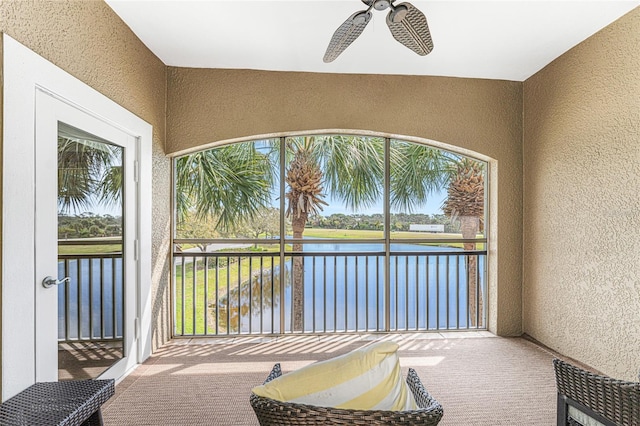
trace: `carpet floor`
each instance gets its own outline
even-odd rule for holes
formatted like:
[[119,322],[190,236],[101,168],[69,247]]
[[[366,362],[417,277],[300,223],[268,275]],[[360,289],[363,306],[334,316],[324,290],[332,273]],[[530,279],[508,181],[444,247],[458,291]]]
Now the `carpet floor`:
[[249,403],[250,388],[262,383],[276,362],[280,362],[284,373],[319,360],[331,358],[380,339],[396,341],[400,346],[400,361],[404,375],[409,367],[415,368],[427,390],[444,406],[443,426],[454,425],[494,426],[499,425],[555,425],[556,393],[552,361],[554,354],[526,339],[496,337],[487,332],[460,332],[377,335],[321,336],[287,336],[275,338],[243,337],[228,339],[183,339],[170,341],[116,386],[116,394],[102,407],[106,426],[127,425],[258,425],[257,421]]

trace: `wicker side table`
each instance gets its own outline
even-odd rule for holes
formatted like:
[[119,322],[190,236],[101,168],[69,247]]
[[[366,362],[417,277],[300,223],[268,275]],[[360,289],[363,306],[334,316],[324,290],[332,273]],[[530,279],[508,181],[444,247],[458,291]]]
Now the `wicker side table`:
[[114,380],[87,380],[56,382],[41,382],[33,385],[9,399],[0,405],[0,426],[42,426],[57,425],[71,426],[79,425],[92,426],[103,425],[101,410],[101,405],[113,395],[115,389]]

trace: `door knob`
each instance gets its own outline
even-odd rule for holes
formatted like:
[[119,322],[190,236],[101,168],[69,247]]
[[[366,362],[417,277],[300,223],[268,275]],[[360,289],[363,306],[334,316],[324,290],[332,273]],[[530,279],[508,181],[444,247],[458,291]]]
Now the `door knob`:
[[56,278],[50,276],[46,276],[42,282],[43,287],[48,288],[65,283],[69,283],[70,281],[70,277],[66,277],[61,280],[57,280]]

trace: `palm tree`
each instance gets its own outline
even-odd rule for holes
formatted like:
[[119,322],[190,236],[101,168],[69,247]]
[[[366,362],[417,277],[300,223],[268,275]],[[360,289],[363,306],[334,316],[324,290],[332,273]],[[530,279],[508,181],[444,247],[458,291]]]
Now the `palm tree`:
[[[317,155],[314,151],[314,138],[305,137],[298,139],[290,139],[287,145],[293,152],[293,158],[288,167],[285,180],[289,187],[289,191],[285,194],[287,201],[286,216],[290,218],[294,240],[298,240],[302,239],[305,226],[310,215],[317,214],[327,203],[323,200],[322,185],[322,173],[317,160]],[[292,293],[293,305],[292,314],[293,330],[301,331],[303,326],[304,306],[304,259],[300,256],[292,256],[292,282],[293,286]],[[293,242],[293,252],[301,252],[303,248],[302,243],[298,241]]]
[[196,218],[216,218],[216,228],[227,231],[243,220],[249,220],[262,209],[270,207],[270,191],[273,183],[274,169],[268,152],[261,151],[254,142],[243,142],[219,148],[196,152],[178,159],[176,169],[176,194],[177,220],[179,225],[192,211]]
[[[443,205],[443,212],[453,220],[459,222],[463,239],[473,240],[483,228],[484,222],[484,168],[482,163],[466,158],[461,158],[453,164],[448,185],[448,196]],[[478,313],[483,313],[483,304],[482,293],[478,293],[477,278],[477,256],[469,255],[466,260],[469,314],[471,327],[477,325]],[[476,242],[464,242],[463,246],[465,251],[471,251],[476,249]]]
[[[289,188],[286,194],[287,203],[286,214],[291,220],[294,241],[293,252],[300,253],[303,248],[301,241],[309,216],[319,213],[327,203],[323,199],[327,192],[343,202],[349,208],[354,209],[371,206],[377,201],[382,191],[382,177],[384,173],[384,147],[382,139],[350,136],[311,136],[305,137],[288,138],[286,142],[287,152],[292,158],[286,171],[285,180]],[[303,257],[294,255],[292,261],[293,304],[292,327],[293,331],[301,331],[303,327],[304,306],[304,272]],[[323,181],[326,185],[326,193],[323,187]]]

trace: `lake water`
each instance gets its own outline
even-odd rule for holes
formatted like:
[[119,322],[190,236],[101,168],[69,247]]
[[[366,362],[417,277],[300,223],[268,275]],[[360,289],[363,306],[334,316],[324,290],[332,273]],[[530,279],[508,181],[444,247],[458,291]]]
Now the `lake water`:
[[[372,331],[385,329],[385,275],[383,246],[372,244],[304,244],[304,252],[322,252],[322,255],[304,258],[304,332],[339,331]],[[469,321],[467,307],[467,284],[465,256],[454,255],[461,249],[410,244],[392,244],[389,289],[389,329],[394,330],[426,330],[467,328]],[[260,297],[254,284],[253,301],[249,301],[249,291],[242,291],[239,299],[241,316],[231,323],[231,331],[244,333],[255,332],[280,332],[280,309],[277,296],[274,304],[255,302]],[[292,289],[289,283],[285,288],[285,331],[291,331]],[[484,278],[485,256],[478,256],[479,288],[484,292]],[[238,310],[237,292],[230,297],[231,311]],[[288,284],[290,279],[292,265],[290,260],[284,264]],[[279,281],[280,269],[276,268],[274,279]],[[252,316],[245,308],[251,304]],[[444,253],[440,255],[429,254],[435,252]],[[227,301],[223,297],[222,304],[226,305]]]
[[[304,244],[304,252],[322,253],[322,255],[304,258],[304,331],[309,332],[334,331],[372,331],[385,329],[385,274],[383,245],[371,244]],[[465,256],[454,255],[461,249],[410,244],[392,244],[389,277],[389,330],[426,330],[466,328],[469,323],[467,308],[467,285]],[[102,266],[99,259],[70,260],[68,275],[72,278],[68,290],[68,335],[65,334],[65,286],[60,286],[58,296],[59,306],[58,321],[59,339],[74,339],[78,337],[78,307],[80,307],[81,338],[113,337],[115,321],[116,337],[122,337],[123,312],[122,259],[104,259]],[[230,332],[238,333],[280,332],[280,316],[279,295],[273,303],[265,298],[267,290],[260,301],[260,291],[252,290],[250,301],[247,280],[238,296],[237,291],[229,299],[230,310],[241,313],[240,318],[232,322]],[[291,331],[292,289],[290,283],[291,259],[284,263],[286,281],[284,299],[285,331]],[[478,255],[479,285],[483,294],[485,286],[484,278],[485,258]],[[270,271],[263,273],[262,287],[270,286]],[[280,268],[276,267],[273,274],[278,287]],[[59,276],[65,276],[64,265],[63,260],[59,264]],[[218,306],[223,309],[228,301],[222,297]],[[252,279],[259,289],[258,276]],[[452,255],[432,255],[435,251]],[[102,292],[100,285],[101,275],[103,282]],[[90,316],[93,320],[90,334]]]
[[[123,313],[122,258],[111,259],[107,258],[103,260],[102,266],[100,259],[69,260],[69,269],[67,276],[71,277],[71,284],[58,286],[58,339],[65,339],[65,310],[68,309],[68,332],[67,339],[78,339],[78,308],[80,307],[81,338],[90,338],[91,321],[92,316],[92,329],[91,337],[96,338],[103,336],[107,338],[113,338],[115,320],[116,337],[122,337]],[[65,277],[64,261],[58,261],[58,276]],[[65,294],[68,290],[68,308],[65,308]],[[101,277],[103,281],[102,291],[100,285]],[[78,295],[78,288],[80,288],[80,299]],[[116,307],[114,319],[114,304]]]

